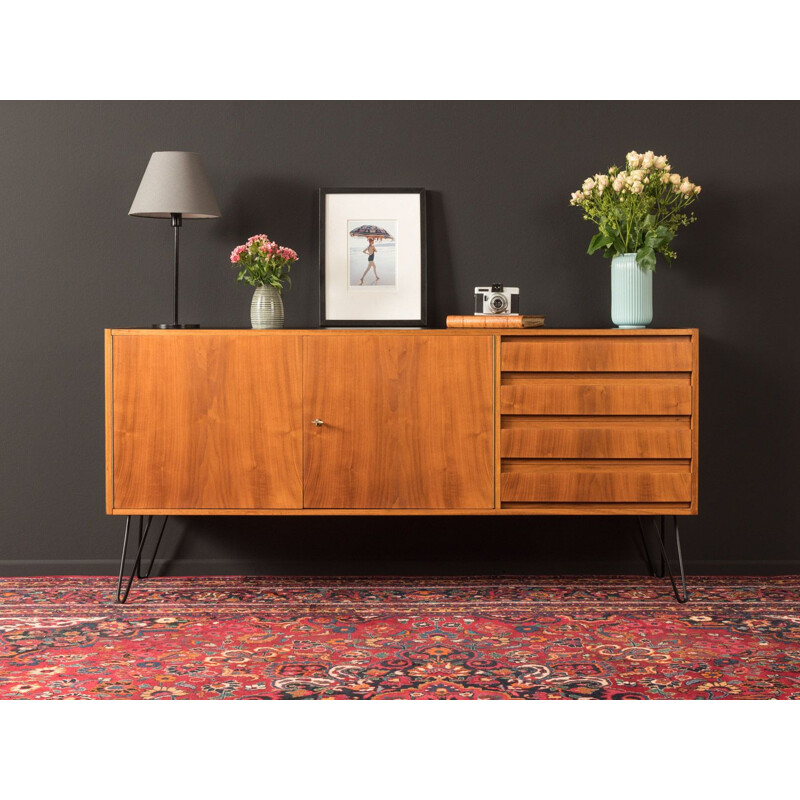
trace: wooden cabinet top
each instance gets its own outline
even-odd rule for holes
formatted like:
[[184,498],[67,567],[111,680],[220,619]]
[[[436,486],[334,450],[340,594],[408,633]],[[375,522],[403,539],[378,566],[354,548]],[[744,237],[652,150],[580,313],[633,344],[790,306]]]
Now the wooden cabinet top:
[[256,330],[249,328],[214,328],[180,329],[124,328],[107,329],[113,336],[128,335],[154,335],[158,336],[173,335],[188,336],[207,335],[244,334],[258,336],[311,335],[418,335],[429,336],[434,335],[525,336],[686,336],[698,333],[698,328],[663,328],[626,329],[608,328],[599,329],[549,328],[509,329],[505,328],[446,328],[442,329],[424,328],[364,328],[288,329]]

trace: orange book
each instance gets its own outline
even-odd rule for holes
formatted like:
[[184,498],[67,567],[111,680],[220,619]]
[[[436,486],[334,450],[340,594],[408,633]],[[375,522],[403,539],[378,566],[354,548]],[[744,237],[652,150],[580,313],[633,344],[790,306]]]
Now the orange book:
[[544,316],[540,315],[448,315],[446,321],[446,327],[451,328],[525,328],[540,327],[544,325]]

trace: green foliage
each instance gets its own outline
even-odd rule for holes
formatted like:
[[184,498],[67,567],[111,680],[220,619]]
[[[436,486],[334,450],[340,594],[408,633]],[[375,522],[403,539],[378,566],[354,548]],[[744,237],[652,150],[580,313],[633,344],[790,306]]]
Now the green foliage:
[[633,151],[627,154],[625,169],[613,166],[604,174],[598,174],[585,180],[580,190],[572,194],[570,204],[582,208],[585,219],[594,223],[599,231],[591,239],[587,253],[602,252],[605,257],[621,254],[635,252],[640,269],[654,270],[658,253],[669,263],[677,256],[670,246],[679,229],[696,221],[694,214],[687,211],[702,189],[687,178],[672,172],[666,156],[655,156],[652,151],[642,154]]

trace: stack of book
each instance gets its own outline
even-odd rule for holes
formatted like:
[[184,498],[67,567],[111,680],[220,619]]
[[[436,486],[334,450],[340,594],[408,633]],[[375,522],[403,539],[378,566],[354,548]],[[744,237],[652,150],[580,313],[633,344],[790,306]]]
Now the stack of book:
[[525,328],[540,327],[544,325],[544,316],[540,315],[448,315],[446,322],[447,328]]

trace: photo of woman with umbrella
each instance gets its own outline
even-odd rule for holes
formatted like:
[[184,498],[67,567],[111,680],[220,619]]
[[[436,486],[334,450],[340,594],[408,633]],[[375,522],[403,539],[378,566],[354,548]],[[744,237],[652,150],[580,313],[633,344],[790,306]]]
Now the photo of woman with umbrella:
[[368,247],[361,252],[368,255],[368,264],[359,281],[359,285],[363,285],[364,279],[371,268],[375,272],[375,279],[374,283],[377,284],[379,280],[374,260],[376,249],[374,245],[374,238],[369,237],[368,240]]
[[[349,287],[380,288],[396,286],[396,220],[381,220],[380,226],[374,222],[365,222],[361,220],[349,220],[348,225],[351,244],[349,251],[350,271]],[[368,246],[363,247],[365,238]],[[368,279],[371,271],[373,280]],[[380,275],[377,269],[380,265]]]

